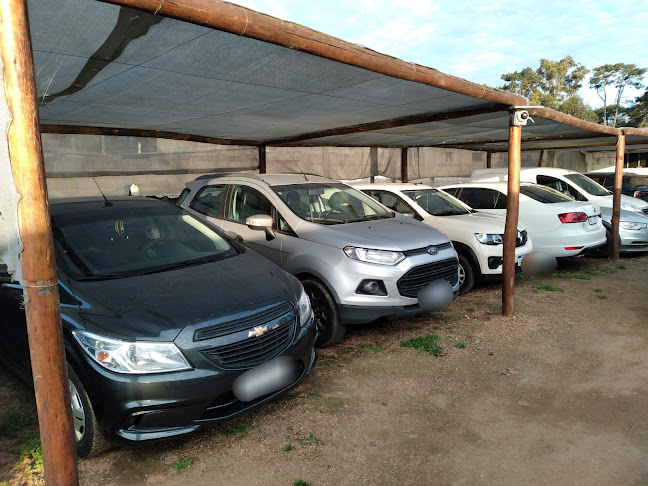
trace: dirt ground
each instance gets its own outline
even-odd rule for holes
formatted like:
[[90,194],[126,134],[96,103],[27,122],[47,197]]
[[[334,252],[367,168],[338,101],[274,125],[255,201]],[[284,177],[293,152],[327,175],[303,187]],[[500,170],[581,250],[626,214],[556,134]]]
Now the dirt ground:
[[[521,485],[648,485],[648,256],[624,257],[620,262],[583,258],[562,262],[557,273],[544,279],[524,277],[516,282],[516,318],[501,317],[501,291],[498,284],[481,285],[442,312],[396,322],[353,327],[339,345],[321,351],[313,374],[288,395],[238,420],[200,432],[182,440],[135,448],[114,448],[101,456],[78,463],[81,485],[291,485]],[[18,438],[0,434],[0,480],[11,484],[39,484],[39,470],[28,457],[20,462],[14,451],[17,443],[38,431],[28,422]],[[31,408],[29,390],[0,367],[0,390],[5,418],[12,403]],[[401,345],[407,340],[433,335],[442,349],[437,356]]]

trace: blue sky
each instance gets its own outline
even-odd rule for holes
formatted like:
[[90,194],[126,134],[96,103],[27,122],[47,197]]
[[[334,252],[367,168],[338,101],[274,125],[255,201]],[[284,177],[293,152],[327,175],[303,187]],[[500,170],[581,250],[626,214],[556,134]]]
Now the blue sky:
[[[464,0],[237,0],[233,2],[279,18],[291,21],[404,60],[435,68],[443,72],[494,87],[502,86],[501,75],[528,67],[537,68],[541,58],[559,60],[568,55],[590,69],[608,63],[633,63],[641,67],[648,67],[648,2],[644,0],[528,0],[524,2]],[[587,102],[594,107],[603,105],[593,89],[585,88],[580,91]],[[626,99],[633,99],[638,93],[630,92]]]

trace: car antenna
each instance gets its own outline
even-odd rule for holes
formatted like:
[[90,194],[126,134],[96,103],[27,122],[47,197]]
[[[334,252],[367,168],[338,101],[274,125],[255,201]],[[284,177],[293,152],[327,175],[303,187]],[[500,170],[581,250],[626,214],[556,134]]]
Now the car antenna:
[[108,201],[108,200],[102,191],[100,187],[96,181],[94,177],[92,178],[104,199],[105,201],[104,207],[112,207],[113,205],[112,203]]
[[310,182],[307,178],[306,174],[303,171],[296,160],[292,155],[286,146],[285,149],[292,159],[302,175],[306,181]]

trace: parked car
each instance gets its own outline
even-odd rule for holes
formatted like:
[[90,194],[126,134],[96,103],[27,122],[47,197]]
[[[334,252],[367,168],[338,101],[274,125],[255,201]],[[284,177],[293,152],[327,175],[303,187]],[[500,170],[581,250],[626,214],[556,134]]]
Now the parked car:
[[[541,251],[555,257],[575,256],[602,246],[606,244],[606,234],[600,216],[600,209],[593,204],[578,202],[552,189],[537,184],[521,183],[519,198],[519,220],[525,227],[533,243],[534,250]],[[507,202],[508,182],[470,182],[461,184],[442,186],[440,188],[461,200],[474,209],[494,214],[505,215]]]
[[[503,240],[505,221],[503,216],[477,211],[467,206],[459,200],[440,190],[422,184],[400,183],[384,183],[382,184],[353,184],[353,186],[369,195],[390,209],[424,222],[444,233],[450,238],[459,257],[460,285],[460,295],[468,292],[477,281],[500,277],[502,272]],[[517,231],[516,252],[516,263],[518,267],[522,257],[533,250],[532,242],[528,237],[524,226],[520,224]]]
[[[648,177],[626,172],[622,176],[622,182],[621,193],[625,195],[641,199],[648,202]],[[611,192],[614,190],[615,173],[614,172],[589,172],[584,174]]]
[[[234,417],[273,399],[297,385],[312,369],[316,361],[314,346],[316,332],[310,302],[299,280],[176,206],[153,198],[123,198],[51,203],[50,208],[58,272],[63,331],[78,456],[87,457],[103,451],[107,442],[129,443],[181,436],[206,425]],[[3,316],[0,322],[0,358],[23,379],[31,383],[31,370],[21,284],[12,281],[5,268],[0,274],[0,306]]]
[[[536,183],[550,187],[569,196],[576,201],[589,202],[603,208],[612,208],[613,202],[613,197],[612,193],[599,184],[588,177],[578,172],[559,168],[537,167],[523,167],[520,172],[520,180],[524,182]],[[508,177],[508,168],[491,168],[489,169],[480,169],[473,172],[471,176],[471,181],[506,181]],[[643,214],[648,215],[648,202],[633,197],[622,195],[620,209],[632,211]]]
[[420,292],[438,279],[449,282],[456,298],[459,288],[457,254],[446,236],[424,224],[388,210],[368,196],[340,182],[318,176],[290,174],[233,175],[223,176],[204,176],[185,184],[189,191],[180,205],[197,216],[241,237],[245,244],[262,254],[301,280],[312,302],[319,333],[317,344],[322,347],[332,345],[343,337],[347,324],[366,323],[381,318],[397,318],[424,312],[419,301]]
[[[620,240],[619,245],[619,251],[623,253],[648,251],[648,218],[642,215],[632,211],[620,210],[619,235]],[[608,242],[606,246],[600,249],[599,254],[608,255],[609,251],[612,210],[611,208],[601,208],[601,215],[603,224],[606,229],[606,233]]]

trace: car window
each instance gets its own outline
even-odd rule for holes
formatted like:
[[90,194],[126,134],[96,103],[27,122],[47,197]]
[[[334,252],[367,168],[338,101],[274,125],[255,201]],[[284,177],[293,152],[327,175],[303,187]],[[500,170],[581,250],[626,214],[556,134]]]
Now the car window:
[[628,183],[632,190],[640,186],[648,186],[648,177],[637,176],[633,176],[628,179]]
[[569,197],[573,200],[574,199],[581,201],[585,201],[588,199],[582,195],[579,191],[571,186],[566,182],[560,179],[554,177],[542,175],[537,175],[537,183],[551,188]]
[[444,188],[443,191],[455,197],[457,197],[457,195],[460,190],[461,189],[457,187],[455,188]]
[[609,191],[588,177],[582,174],[566,174],[565,178],[572,182],[586,192],[592,195],[597,196],[604,196],[609,195]]
[[468,214],[470,210],[445,193],[437,189],[419,189],[415,190],[408,190],[403,192],[425,210],[429,214],[437,216],[446,216]]
[[300,184],[276,186],[272,188],[293,213],[306,220],[320,224],[337,224],[387,218],[393,217],[393,215],[367,195],[344,184],[328,183],[307,183]]
[[191,202],[189,206],[193,209],[200,213],[219,218],[222,217],[223,196],[224,196],[226,185],[207,186],[202,187]]
[[475,209],[506,209],[506,196],[495,190],[486,188],[463,187],[461,191],[459,199],[469,206]]
[[267,215],[272,216],[272,205],[268,198],[259,191],[251,187],[242,185],[235,185],[232,189],[231,203],[229,209],[228,219],[240,223],[245,224],[247,218],[251,216],[260,215]]
[[416,216],[416,211],[408,204],[397,195],[385,190],[364,190],[362,191],[389,208],[400,213],[407,212],[414,213]]
[[541,185],[527,185],[523,186],[520,186],[520,193],[532,199],[545,204],[567,202],[573,201],[572,198],[551,188]]

